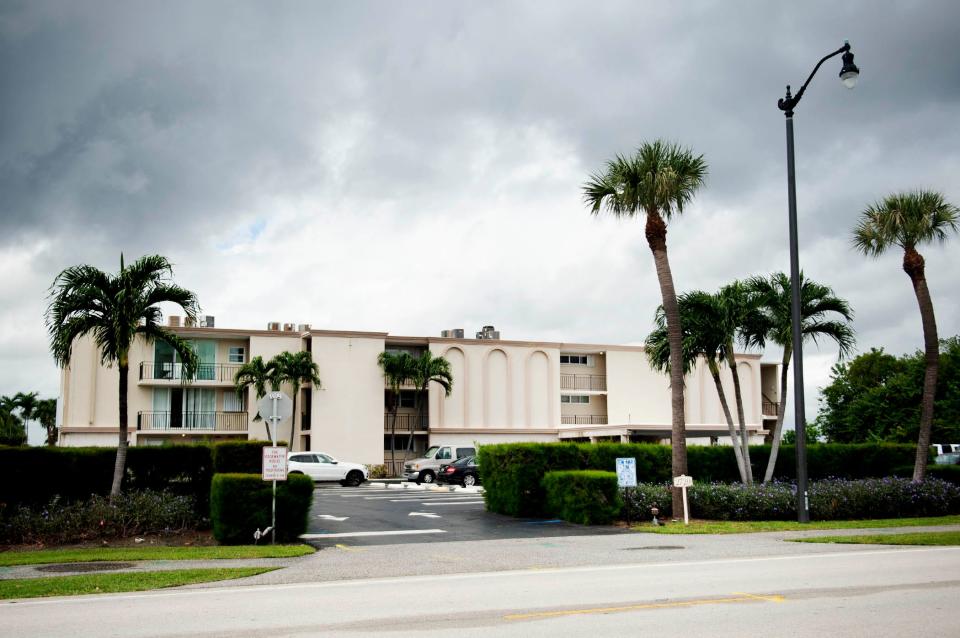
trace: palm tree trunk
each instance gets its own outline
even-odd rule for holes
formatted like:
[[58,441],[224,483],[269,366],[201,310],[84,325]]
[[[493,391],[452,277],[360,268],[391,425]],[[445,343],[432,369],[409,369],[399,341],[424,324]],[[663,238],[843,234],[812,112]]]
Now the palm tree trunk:
[[720,377],[719,370],[714,360],[710,359],[708,362],[708,367],[715,384],[728,429],[734,451],[740,477],[742,483],[747,484],[747,479],[743,455],[733,420],[722,385],[722,381]]
[[792,352],[792,346],[787,344],[784,348],[782,360],[780,384],[780,393],[778,410],[776,423],[774,429],[770,453],[763,481],[765,484],[772,480],[780,447],[782,428],[787,397],[788,370]]
[[392,408],[391,442],[391,473],[396,477],[395,453],[396,449],[395,440],[397,417],[399,405],[399,387],[394,392]]
[[753,482],[752,465],[750,461],[749,444],[749,436],[746,425],[741,388],[737,366],[733,349],[733,344],[731,340],[727,345],[727,362],[732,374],[736,406],[740,430],[740,440],[745,466],[747,482],[745,483],[750,486]]
[[425,388],[418,388],[418,392],[416,396],[416,400],[417,404],[416,408],[417,416],[417,422],[411,427],[410,434],[408,438],[408,443],[405,450],[404,458],[406,459],[412,448],[414,437],[414,433],[419,427],[422,420],[423,402],[423,393],[425,392]]
[[922,481],[925,477],[930,446],[939,361],[939,343],[933,305],[925,278],[925,269],[924,258],[913,248],[905,249],[903,268],[911,278],[920,311],[924,336],[925,362],[925,371],[922,396],[920,425],[913,477],[914,482]]
[[297,400],[299,392],[298,382],[294,381],[293,386],[292,408],[291,423],[291,436],[288,445],[290,450],[294,450],[294,443],[296,423],[297,413]]
[[127,420],[128,412],[128,363],[124,362],[119,364],[119,437],[113,479],[110,494],[111,498],[120,495],[122,480],[124,475],[128,444],[127,440],[128,428]]
[[[672,476],[687,474],[687,458],[685,428],[683,364],[682,357],[682,335],[680,313],[668,258],[666,240],[667,231],[665,222],[656,210],[651,209],[646,211],[645,235],[654,258],[667,325],[668,340],[670,351],[670,376],[672,417],[671,422]],[[673,517],[679,517],[683,509],[682,494],[680,488],[673,488]]]

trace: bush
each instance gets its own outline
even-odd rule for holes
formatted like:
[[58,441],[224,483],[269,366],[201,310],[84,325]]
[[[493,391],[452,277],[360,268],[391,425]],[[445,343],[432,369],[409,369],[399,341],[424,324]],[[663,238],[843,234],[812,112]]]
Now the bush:
[[620,514],[623,504],[620,497],[616,474],[611,472],[588,470],[586,471],[555,471],[546,473],[542,482],[546,497],[546,507],[549,514],[570,522],[588,525],[593,524],[609,524]]
[[[272,484],[262,480],[258,469],[258,474],[222,473],[215,474],[211,484],[210,511],[213,533],[217,541],[224,544],[249,544],[253,539],[253,533],[257,528],[262,530],[271,525]],[[278,482],[276,507],[277,521],[276,536],[278,540],[286,542],[295,540],[306,531],[308,513],[312,500],[314,484],[311,478],[301,475],[290,475],[286,482]]]
[[31,507],[19,506],[0,517],[0,536],[8,543],[30,543],[59,544],[128,537],[136,535],[177,533],[196,527],[195,502],[191,496],[180,495],[167,491],[142,490],[126,492],[111,501],[107,496],[94,495],[83,501],[67,502],[56,496],[44,506]]
[[[960,485],[960,465],[930,465],[927,469],[927,476],[931,478],[937,478],[951,483],[955,485]],[[911,469],[911,477],[912,475],[912,466]]]
[[[546,472],[564,470],[593,470],[614,471],[617,457],[636,458],[638,482],[654,483],[669,480],[671,476],[671,449],[666,445],[605,443],[593,444],[559,443],[519,443],[482,446],[477,454],[484,471],[487,507],[492,511],[515,516],[542,516],[545,494],[540,482]],[[840,478],[851,479],[888,476],[899,466],[913,462],[916,446],[900,444],[814,444],[807,447],[809,475],[811,479]],[[735,482],[739,480],[733,448],[729,446],[689,446],[688,451],[689,473],[699,482]],[[778,458],[775,476],[782,480],[795,479],[795,452],[793,446],[782,446]],[[762,477],[770,451],[770,446],[751,446],[751,459],[755,477]]]
[[[272,445],[270,441],[223,441],[213,446],[213,471],[217,474],[259,474],[263,468],[263,448]],[[277,445],[286,446],[286,441],[279,441]]]
[[366,467],[368,471],[368,475],[369,479],[381,479],[389,477],[389,473],[385,465],[381,464],[367,464]]
[[[810,482],[809,489],[811,520],[837,520],[939,516],[960,513],[960,487],[934,477],[917,484],[906,478],[856,479],[831,479]],[[796,505],[796,486],[791,483],[776,482],[766,485],[745,486],[740,484],[697,483],[687,490],[691,516],[711,520],[795,520],[797,516]],[[629,505],[638,517],[646,517],[654,504],[659,508],[663,517],[672,516],[670,490],[667,484],[642,484],[628,493]]]

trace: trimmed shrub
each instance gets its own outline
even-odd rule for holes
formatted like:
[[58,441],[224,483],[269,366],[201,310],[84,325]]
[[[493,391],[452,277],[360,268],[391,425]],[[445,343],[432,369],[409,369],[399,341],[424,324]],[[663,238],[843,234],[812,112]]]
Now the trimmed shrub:
[[[196,517],[201,524],[209,517],[209,485],[213,473],[212,469],[211,446],[203,444],[177,444],[157,447],[142,446],[128,448],[125,479],[123,483],[123,490],[164,490],[194,499]],[[116,451],[110,465],[110,474],[111,478]]]
[[[262,448],[272,445],[270,441],[256,440],[243,440],[239,441],[226,441],[216,443],[213,447],[213,473],[253,473],[260,474],[262,470]],[[280,441],[277,445],[286,446],[286,442]]]
[[[960,465],[929,465],[927,469],[927,476],[931,478],[937,478],[951,483],[960,486]],[[911,472],[910,476],[912,476],[912,467],[910,467]]]
[[[222,473],[214,474],[211,485],[210,512],[214,538],[222,544],[248,544],[253,541],[253,532],[257,529],[264,529],[271,524],[272,484],[262,480],[258,469],[258,474]],[[277,521],[276,538],[282,542],[294,541],[306,531],[308,513],[312,500],[314,484],[311,478],[301,475],[290,475],[286,482],[278,482],[276,507]]]
[[169,491],[142,490],[125,492],[111,501],[107,496],[94,495],[83,501],[67,502],[56,496],[45,505],[32,507],[18,506],[0,518],[0,536],[6,543],[30,543],[61,544],[103,539],[121,538],[146,534],[169,534],[196,528],[195,503],[191,496],[175,494]]
[[[842,520],[872,518],[892,518],[947,515],[960,513],[960,487],[934,477],[917,484],[905,478],[884,478],[855,480],[833,479],[814,481],[809,484],[811,520]],[[696,483],[688,491],[691,516],[711,520],[796,520],[796,486],[791,483],[775,482],[767,485],[745,486],[741,484]],[[672,516],[670,490],[667,484],[642,484],[628,493],[631,508],[642,517],[648,515],[651,506],[656,505],[664,517]]]
[[584,471],[552,471],[545,474],[542,482],[546,497],[546,507],[549,514],[570,522],[588,525],[593,524],[607,524],[613,521],[620,513],[624,503],[620,497],[616,473],[594,470]]
[[[669,480],[671,473],[671,449],[666,445],[605,443],[593,444],[555,443],[518,443],[481,446],[478,455],[484,472],[487,506],[491,511],[516,516],[537,516],[544,513],[543,504],[546,497],[540,482],[547,471],[592,469],[613,472],[617,456],[636,458],[638,482],[654,483]],[[905,444],[814,444],[807,447],[809,475],[811,479],[840,478],[850,479],[889,476],[901,465],[912,463],[916,446]],[[689,446],[688,451],[689,472],[698,482],[735,482],[739,480],[733,448],[729,446]],[[775,476],[781,480],[795,479],[795,452],[793,446],[781,446]],[[770,451],[770,446],[751,446],[751,459],[755,476],[762,476]]]

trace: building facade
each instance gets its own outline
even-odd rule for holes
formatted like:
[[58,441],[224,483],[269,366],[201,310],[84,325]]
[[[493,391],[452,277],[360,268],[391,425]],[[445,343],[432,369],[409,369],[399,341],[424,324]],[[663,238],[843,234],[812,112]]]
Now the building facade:
[[[392,439],[398,462],[417,454],[432,444],[570,440],[669,441],[671,416],[668,377],[651,369],[642,347],[505,340],[491,328],[468,340],[460,331],[444,331],[444,337],[400,337],[386,333],[316,330],[306,325],[270,324],[267,330],[241,330],[179,325],[179,318],[170,317],[170,329],[192,342],[201,362],[194,380],[184,381],[176,354],[164,343],[138,341],[130,354],[128,421],[131,445],[157,445],[165,442],[239,438],[267,439],[264,421],[256,419],[256,396],[236,394],[232,379],[241,365],[260,355],[265,361],[282,351],[309,351],[320,369],[321,387],[306,385],[298,389],[297,414],[280,428],[279,439],[290,441],[293,450],[317,450],[347,460],[378,465],[389,460]],[[70,366],[62,371],[58,418],[61,445],[115,445],[118,432],[118,369],[101,366],[93,341],[85,338],[76,342]],[[454,381],[449,397],[434,383],[419,402],[415,388],[405,385],[396,398],[386,386],[376,358],[386,350],[405,350],[416,356],[427,350],[449,361]],[[778,365],[762,363],[757,354],[738,354],[737,361],[747,425],[753,441],[759,441],[775,420],[778,401]],[[728,430],[713,381],[705,365],[699,364],[685,378],[685,406],[688,441],[692,444],[729,443]],[[730,369],[723,367],[722,374],[731,411],[736,414]],[[396,418],[389,409],[396,399]]]

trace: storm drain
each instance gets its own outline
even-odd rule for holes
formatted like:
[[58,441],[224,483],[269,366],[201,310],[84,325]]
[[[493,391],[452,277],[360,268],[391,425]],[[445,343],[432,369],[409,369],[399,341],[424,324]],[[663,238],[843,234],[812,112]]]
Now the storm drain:
[[654,546],[647,546],[633,547],[623,548],[626,550],[682,550],[686,548],[684,546],[668,545],[656,545]]
[[108,571],[125,569],[134,567],[134,563],[122,562],[95,562],[91,563],[56,564],[37,567],[37,571],[58,573],[63,572],[85,572]]

